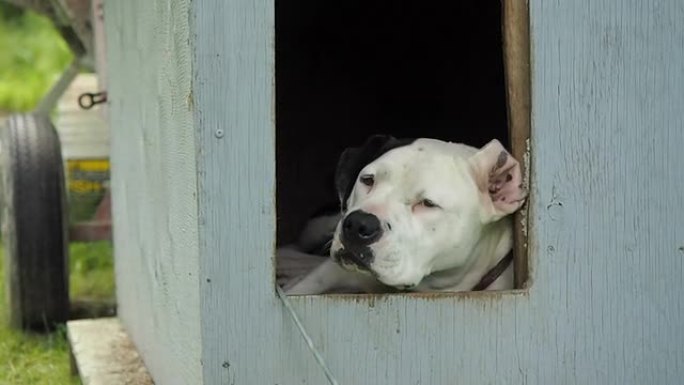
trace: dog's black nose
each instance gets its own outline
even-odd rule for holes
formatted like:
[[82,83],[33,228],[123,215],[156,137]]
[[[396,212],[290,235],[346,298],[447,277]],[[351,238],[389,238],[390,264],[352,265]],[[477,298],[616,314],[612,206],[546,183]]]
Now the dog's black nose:
[[363,246],[368,245],[379,239],[382,233],[381,224],[378,218],[374,215],[360,210],[356,210],[348,214],[343,221],[343,235],[344,241],[356,246]]

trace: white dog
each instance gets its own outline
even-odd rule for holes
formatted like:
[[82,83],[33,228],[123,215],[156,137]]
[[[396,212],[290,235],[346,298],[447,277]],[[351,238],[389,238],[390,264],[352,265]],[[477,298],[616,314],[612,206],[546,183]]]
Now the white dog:
[[[299,280],[292,280],[284,285],[288,294],[315,294],[344,291],[357,292],[384,292],[396,290],[425,291],[459,291],[513,288],[512,247],[512,224],[510,215],[521,207],[526,197],[522,184],[520,165],[495,139],[479,150],[470,146],[431,139],[423,139],[407,142],[384,136],[376,136],[369,139],[363,147],[349,149],[341,156],[336,173],[336,186],[342,206],[342,215],[319,218],[316,227],[320,229],[319,236],[333,230],[329,259],[320,264],[315,257],[302,265],[314,269]],[[305,254],[293,247],[279,249],[280,267],[295,260],[306,261]]]

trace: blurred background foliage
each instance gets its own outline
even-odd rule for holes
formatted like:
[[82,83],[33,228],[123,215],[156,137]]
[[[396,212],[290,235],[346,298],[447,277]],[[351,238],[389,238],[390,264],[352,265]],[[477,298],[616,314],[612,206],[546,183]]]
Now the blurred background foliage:
[[50,20],[44,17],[4,2],[0,0],[0,113],[5,112],[25,111],[33,109],[41,98],[48,90],[71,61],[73,56],[69,48],[52,24]]

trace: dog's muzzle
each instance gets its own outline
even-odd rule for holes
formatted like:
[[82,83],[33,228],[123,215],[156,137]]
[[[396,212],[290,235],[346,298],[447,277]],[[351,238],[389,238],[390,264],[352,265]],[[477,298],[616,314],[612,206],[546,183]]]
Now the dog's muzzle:
[[351,262],[365,269],[369,269],[374,256],[372,251],[369,246],[381,238],[383,232],[380,220],[375,215],[359,210],[350,213],[343,219],[342,226],[341,239],[344,249],[339,251],[335,256],[343,262]]

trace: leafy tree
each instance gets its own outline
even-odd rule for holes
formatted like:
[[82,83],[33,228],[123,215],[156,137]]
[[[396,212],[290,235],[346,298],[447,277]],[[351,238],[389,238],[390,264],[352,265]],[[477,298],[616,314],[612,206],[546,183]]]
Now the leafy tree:
[[33,109],[70,62],[73,57],[68,47],[52,24],[50,20],[34,13],[0,1],[0,111],[25,111]]

